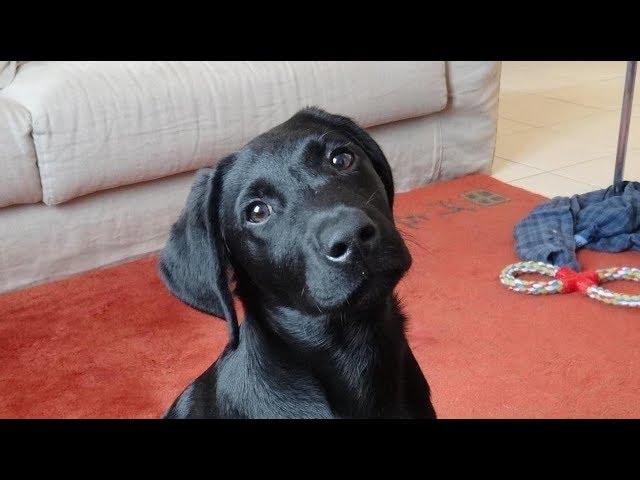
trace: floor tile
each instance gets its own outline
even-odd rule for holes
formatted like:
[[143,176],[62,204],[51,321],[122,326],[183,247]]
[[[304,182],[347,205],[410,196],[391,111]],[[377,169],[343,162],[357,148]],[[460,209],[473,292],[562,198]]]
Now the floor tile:
[[601,157],[615,152],[615,143],[591,142],[586,134],[582,134],[580,130],[572,131],[570,135],[565,132],[558,133],[548,128],[538,128],[518,133],[497,137],[495,155],[499,157],[546,171],[553,170],[574,164]]
[[[615,154],[603,157],[574,165],[553,171],[554,174],[569,178],[574,180],[604,188],[612,185],[615,166]],[[628,151],[626,155],[625,163],[624,180],[640,181],[640,151]]]
[[[622,103],[625,79],[623,75],[621,77],[571,86],[555,88],[540,94],[546,97],[553,99],[557,99],[585,106],[614,111],[620,111]],[[633,113],[638,115],[640,107],[640,94],[636,95],[634,91],[633,108]],[[636,84],[640,83],[636,78]]]
[[571,196],[575,194],[584,193],[598,189],[591,185],[550,173],[546,172],[544,173],[528,177],[509,182],[511,185],[525,189],[529,191],[543,195],[550,198],[557,196]]
[[[570,195],[609,186],[612,181],[620,122],[620,110],[627,62],[622,61],[610,62],[502,62],[498,129],[492,175],[496,178],[547,196]],[[638,78],[632,119],[629,134],[625,179],[640,181],[640,78]]]
[[503,62],[502,66],[501,87],[501,92],[515,91],[527,93],[538,93],[569,86],[609,79],[624,76],[627,62]]
[[[600,146],[610,146],[617,147],[620,125],[620,113],[611,111],[607,112],[603,111],[583,118],[574,120],[551,126],[550,129],[565,137],[568,140],[583,143],[588,147],[589,145]],[[628,149],[640,149],[640,118],[633,117],[630,124],[628,142]]]
[[519,132],[529,130],[536,127],[519,122],[500,117],[498,118],[497,133],[499,135],[508,135]]
[[499,103],[499,116],[506,119],[538,127],[549,126],[578,119],[583,118],[599,111],[598,109],[583,106],[538,95],[518,92],[505,92],[500,96]]
[[507,160],[496,156],[493,161],[491,175],[498,180],[505,182],[510,182],[522,178],[538,174],[543,172],[542,170]]

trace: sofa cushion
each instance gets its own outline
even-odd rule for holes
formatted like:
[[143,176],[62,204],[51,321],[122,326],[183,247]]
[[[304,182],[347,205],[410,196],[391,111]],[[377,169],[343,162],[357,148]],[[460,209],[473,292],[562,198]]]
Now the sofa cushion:
[[31,119],[29,113],[24,107],[0,93],[0,153],[2,167],[0,177],[0,207],[22,203],[35,203],[41,201],[42,194],[33,141],[31,134]]
[[13,83],[2,91],[30,110],[45,204],[57,204],[78,196],[109,188],[158,178],[210,165],[239,148],[254,136],[281,122],[304,106],[313,105],[350,116],[366,127],[421,116],[441,110],[446,106],[447,94],[444,62],[35,62],[22,65]]

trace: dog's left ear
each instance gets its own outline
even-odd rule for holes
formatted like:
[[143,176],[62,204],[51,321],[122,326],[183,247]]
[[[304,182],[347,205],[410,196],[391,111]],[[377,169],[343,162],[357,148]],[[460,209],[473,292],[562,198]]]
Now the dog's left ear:
[[309,107],[301,111],[301,113],[306,113],[329,123],[332,128],[336,128],[347,134],[352,140],[360,146],[370,159],[376,172],[384,185],[391,209],[393,208],[394,194],[394,185],[392,171],[387,159],[382,150],[375,140],[362,128],[349,118],[344,116],[331,114],[317,107]]
[[222,188],[223,173],[233,157],[227,157],[221,161],[215,169],[205,168],[198,171],[182,213],[172,228],[167,242],[160,254],[158,266],[161,278],[171,293],[188,305],[198,310],[223,318],[227,321],[229,334],[229,344],[233,349],[238,343],[238,325],[226,271],[230,266],[220,226],[218,213]]

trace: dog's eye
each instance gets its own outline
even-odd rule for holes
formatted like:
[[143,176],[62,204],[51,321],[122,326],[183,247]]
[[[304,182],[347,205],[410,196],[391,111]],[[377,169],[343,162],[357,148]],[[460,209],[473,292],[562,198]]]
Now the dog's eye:
[[271,206],[264,202],[256,200],[250,203],[247,208],[246,211],[247,220],[251,223],[255,223],[257,224],[265,222],[271,214],[272,210]]
[[333,154],[332,153],[331,162],[334,167],[339,170],[344,170],[350,167],[353,163],[354,159],[354,155],[349,151],[344,150]]

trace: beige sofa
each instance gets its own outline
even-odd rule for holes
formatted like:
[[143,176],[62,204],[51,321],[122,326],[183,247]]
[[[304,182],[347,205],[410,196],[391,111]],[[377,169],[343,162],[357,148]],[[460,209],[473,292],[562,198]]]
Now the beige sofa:
[[139,256],[162,248],[170,226],[183,206],[195,169],[211,164],[308,104],[352,117],[367,128],[386,153],[393,167],[397,191],[402,192],[430,182],[488,169],[491,162],[495,140],[500,66],[499,62],[30,62],[13,63],[15,73],[9,82],[5,75],[0,95],[0,293]]

